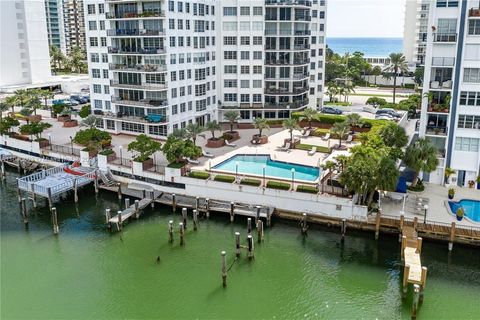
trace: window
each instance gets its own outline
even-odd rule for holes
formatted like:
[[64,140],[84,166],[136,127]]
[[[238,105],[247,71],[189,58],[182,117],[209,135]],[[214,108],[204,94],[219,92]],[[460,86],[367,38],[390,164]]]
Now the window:
[[254,51],[253,54],[253,59],[257,60],[261,60],[262,58],[262,51]]
[[224,37],[224,45],[236,45],[237,43],[237,37]]
[[262,80],[253,80],[253,88],[261,88],[262,86]]
[[95,78],[100,78],[100,69],[92,69],[92,77]]
[[170,36],[170,47],[175,47],[176,45],[176,38],[172,36],[171,38]]
[[263,44],[262,37],[260,36],[254,36],[253,39],[253,45],[261,45]]
[[102,86],[104,87],[104,93],[106,94],[110,94],[109,86],[107,85]]
[[109,78],[108,69],[104,69],[102,70],[103,76],[103,78],[107,79]]
[[224,96],[224,101],[227,102],[236,102],[237,100],[237,94],[233,93],[225,93]]
[[100,38],[101,40],[101,47],[106,47],[107,45],[107,41],[106,37],[102,37]]
[[89,38],[90,46],[93,47],[98,47],[98,38],[96,37],[91,37]]
[[480,35],[480,20],[476,19],[471,19],[469,20],[468,29],[468,35]]
[[250,72],[250,67],[248,66],[241,66],[241,74],[249,74]]
[[172,105],[172,115],[174,115],[178,114],[178,106],[176,105]]
[[100,100],[94,100],[94,108],[97,109],[102,109],[102,101]]
[[236,88],[237,86],[237,80],[224,80],[224,87],[227,88]]
[[87,6],[87,13],[90,14],[95,14],[95,6],[94,4],[90,4],[88,5]]
[[94,93],[98,93],[100,94],[102,93],[101,89],[101,85],[97,84],[93,84],[93,91]]
[[100,30],[105,30],[105,21],[104,20],[100,20],[99,22]]
[[233,65],[225,65],[224,68],[224,73],[227,74],[236,74],[237,72],[237,66]]
[[457,0],[437,0],[436,7],[458,7],[459,1]]
[[240,114],[241,119],[248,120],[246,119],[250,119],[250,111],[246,110],[242,110],[241,109]]
[[253,15],[259,16],[263,15],[263,8],[261,7],[255,6],[257,7],[253,7]]
[[241,59],[244,60],[249,60],[250,58],[250,51],[241,51]]
[[480,68],[465,68],[464,71],[463,81],[469,83],[480,83]]
[[97,53],[91,53],[90,56],[90,61],[93,62],[99,62],[99,54]]
[[168,4],[169,10],[170,12],[174,12],[174,1],[169,1]]
[[104,63],[108,63],[108,55],[106,53],[102,53],[102,62]]
[[242,36],[241,39],[241,45],[250,45],[250,37],[248,36]]
[[457,137],[455,141],[455,150],[460,151],[474,152],[478,152],[479,150],[479,141],[480,139],[476,138]]
[[90,21],[88,22],[89,30],[97,30],[97,22],[95,21]]
[[106,120],[106,126],[107,130],[115,130],[115,121],[113,120]]
[[248,21],[241,21],[240,24],[240,31],[250,31],[250,22]]
[[438,24],[437,33],[440,34],[451,34],[456,33],[457,21],[457,19],[438,19]]
[[460,105],[467,106],[480,106],[480,92],[468,92],[462,91],[460,95]]
[[170,79],[172,82],[177,80],[177,75],[176,71],[172,71],[170,74]]
[[122,122],[122,130],[131,132],[144,133],[145,131],[145,126],[142,124],[134,123]]
[[253,102],[256,103],[261,103],[262,101],[262,95],[260,94],[253,94]]
[[244,103],[249,103],[250,101],[250,95],[248,94],[242,94],[240,95],[241,99],[241,102]]
[[250,14],[250,7],[246,7],[242,6],[240,9],[240,15],[245,16],[249,16]]
[[250,84],[250,81],[248,80],[241,80],[241,88],[249,88]]
[[235,7],[224,7],[223,10],[223,15],[226,16],[237,16],[237,8]]
[[261,22],[256,21],[252,22],[252,30],[255,31],[263,31],[263,29],[264,23],[262,22]]
[[223,30],[226,31],[237,31],[237,22],[223,22]]
[[167,126],[148,126],[149,130],[149,134],[153,135],[162,136],[166,136],[167,134]]
[[475,129],[479,130],[480,128],[480,116],[468,115],[459,115],[457,126],[458,128],[469,129]]
[[224,51],[224,59],[229,60],[233,60],[237,59],[237,52],[235,51]]
[[262,66],[253,66],[253,73],[256,74],[261,74],[262,72]]
[[104,6],[104,4],[99,4],[98,6],[99,10],[99,14],[101,14],[105,13]]

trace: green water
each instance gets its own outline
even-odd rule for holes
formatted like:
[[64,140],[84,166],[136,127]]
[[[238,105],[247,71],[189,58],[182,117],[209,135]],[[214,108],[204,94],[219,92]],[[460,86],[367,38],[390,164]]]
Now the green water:
[[[56,204],[59,213],[60,235],[54,237],[44,200],[31,216],[28,232],[20,220],[13,173],[9,172],[8,181],[0,184],[1,231],[1,319],[33,318],[38,319],[89,319],[140,318],[198,319],[409,319],[411,296],[402,302],[400,284],[399,245],[395,237],[382,236],[380,241],[374,242],[372,234],[347,231],[345,244],[341,245],[338,231],[312,227],[306,240],[302,238],[296,225],[278,221],[266,233],[264,243],[255,245],[255,261],[248,261],[244,253],[228,272],[228,288],[222,288],[220,250],[227,250],[229,266],[233,261],[234,231],[240,231],[244,242],[246,234],[246,220],[240,218],[232,225],[225,216],[213,215],[209,221],[202,220],[198,231],[187,229],[186,246],[180,247],[177,232],[173,244],[168,244],[167,221],[174,219],[178,230],[179,216],[166,207],[147,210],[140,220],[127,224],[122,234],[109,234],[104,225],[104,208],[111,208],[114,213],[119,206],[116,195],[103,192],[97,199],[89,187],[79,193],[81,204],[76,208],[69,196]],[[419,319],[480,319],[480,254],[478,250],[456,246],[449,257],[446,245],[426,242],[422,254],[423,262],[429,269],[425,300],[419,312]],[[156,256],[161,256],[161,263],[156,263]]]

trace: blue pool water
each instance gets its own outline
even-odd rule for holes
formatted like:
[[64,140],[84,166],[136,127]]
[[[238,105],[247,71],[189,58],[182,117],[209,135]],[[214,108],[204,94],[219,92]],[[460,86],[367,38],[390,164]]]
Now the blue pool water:
[[455,214],[457,210],[459,207],[463,207],[465,212],[465,216],[466,216],[470,219],[477,222],[480,222],[480,201],[476,200],[462,200],[458,202],[449,201],[449,205],[453,214]]
[[265,164],[265,176],[288,180],[292,180],[292,173],[291,168],[295,169],[294,178],[296,180],[301,180],[310,182],[314,182],[319,178],[320,170],[319,168],[283,162],[271,160],[269,155],[237,155],[213,167],[214,169],[236,173],[236,163],[238,163],[238,174],[243,175],[252,175],[263,176],[263,167]]

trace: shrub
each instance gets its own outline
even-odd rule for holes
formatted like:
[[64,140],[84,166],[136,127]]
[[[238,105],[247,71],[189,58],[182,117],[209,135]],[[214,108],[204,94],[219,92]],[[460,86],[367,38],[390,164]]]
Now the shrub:
[[229,141],[233,139],[233,135],[227,132],[225,133],[223,133],[223,136],[222,134],[221,139]]
[[87,117],[91,114],[91,109],[90,104],[85,104],[81,109],[79,112],[79,116],[83,119]]
[[416,186],[411,186],[413,185],[408,186],[408,190],[416,192],[420,192],[424,191],[425,188],[423,184],[423,181],[419,179]]
[[274,181],[268,181],[266,187],[268,188],[282,190],[290,190],[291,186],[290,183],[286,183]]
[[338,101],[340,102],[325,102],[324,105],[329,106],[350,106],[353,104],[350,102],[344,102]]
[[330,129],[318,128],[316,128],[313,133],[311,133],[312,136],[321,137],[325,136],[326,134],[330,133]]
[[91,142],[100,143],[103,145],[107,145],[110,144],[111,140],[111,135],[107,132],[100,130],[96,128],[88,128],[90,129],[86,129],[78,131],[73,139],[75,143],[76,143],[83,146],[88,146]]
[[299,144],[294,147],[297,149],[308,151],[312,150],[313,147],[316,147],[317,152],[327,153],[331,153],[330,148],[322,146],[318,146],[307,144]]
[[52,109],[55,114],[59,114],[65,109],[66,105],[62,104],[57,104],[52,106]]
[[168,164],[167,167],[171,168],[180,169],[184,167],[185,166],[185,162],[172,162]]
[[305,185],[299,185],[296,190],[298,192],[309,193],[313,194],[317,194],[319,191],[320,190],[316,187]]
[[214,179],[215,181],[222,182],[233,183],[235,181],[235,177],[234,176],[224,175],[216,175]]
[[199,171],[193,171],[189,173],[189,177],[198,179],[207,180],[210,176],[211,175],[207,172]]
[[102,151],[98,153],[101,155],[107,156],[111,155],[115,153],[112,149],[104,149],[106,150],[102,150]]
[[128,144],[128,151],[133,151],[137,153],[133,160],[137,162],[142,162],[146,161],[151,158],[149,157],[158,151],[161,150],[161,144],[157,141],[150,137],[144,134],[140,134],[136,139]]
[[261,181],[257,179],[245,178],[241,180],[240,184],[245,185],[253,186],[257,186],[257,187],[261,185]]

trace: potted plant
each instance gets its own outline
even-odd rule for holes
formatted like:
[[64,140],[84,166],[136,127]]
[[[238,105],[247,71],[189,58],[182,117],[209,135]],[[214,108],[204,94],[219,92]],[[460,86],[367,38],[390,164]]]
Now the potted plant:
[[455,189],[452,187],[448,189],[448,197],[449,199],[453,199],[455,195]]
[[230,127],[230,131],[228,131],[228,133],[231,137],[230,141],[231,140],[237,140],[240,138],[239,133],[238,131],[234,131],[233,129],[234,125],[239,118],[240,118],[240,114],[238,111],[234,110],[229,110],[224,113],[224,117],[229,123]]
[[477,183],[477,189],[479,189],[480,191],[480,175],[478,176],[477,177],[476,181]]
[[173,168],[180,169],[183,176],[185,173],[184,167],[186,163],[186,159],[194,159],[198,158],[202,156],[202,152],[201,148],[195,145],[193,141],[189,140],[185,140],[177,137],[171,134],[168,137],[166,141],[162,147],[162,151],[169,163],[168,167]]
[[49,145],[49,141],[41,136],[42,132],[46,129],[52,127],[52,125],[48,123],[44,122],[31,122],[31,123],[23,125],[19,128],[20,133],[26,135],[35,136],[35,141],[39,143],[41,148],[47,147]]
[[468,182],[469,188],[474,188],[475,185],[475,181],[473,180],[469,180]]
[[110,144],[111,136],[108,132],[102,131],[94,127],[86,129],[80,130],[76,133],[73,142],[74,142],[85,147],[84,150],[89,152],[89,156],[91,157],[96,155],[98,151],[105,147],[106,143]]
[[63,120],[63,127],[74,127],[78,126],[78,121],[73,119],[71,119],[72,111],[70,108],[64,108],[60,114],[58,118]]
[[107,163],[114,161],[116,158],[116,153],[111,149],[105,149],[98,153],[101,155],[106,156],[107,160]]
[[[51,114],[52,118],[57,118],[57,114],[58,116],[66,107],[66,105],[62,104],[56,104],[52,106],[52,110]],[[59,121],[61,121],[60,119]]]
[[271,128],[270,127],[267,120],[266,119],[257,117],[254,121],[254,127],[259,130],[259,134],[254,134],[252,138],[252,143],[257,144],[264,144],[268,143],[268,136],[262,134],[264,129],[265,130],[269,130]]
[[206,129],[211,132],[212,136],[212,137],[207,140],[207,147],[213,148],[217,148],[222,147],[225,143],[223,139],[215,137],[215,131],[217,131],[221,130],[221,128],[219,124],[215,121],[211,121],[206,124]]
[[154,166],[153,159],[149,157],[161,149],[161,144],[157,141],[150,137],[144,134],[140,134],[135,138],[137,139],[128,144],[128,151],[132,151],[136,153],[136,155],[133,159],[134,162],[138,162],[142,164],[142,169],[147,170]]
[[462,221],[462,220],[464,216],[465,212],[463,208],[463,207],[460,206],[456,211],[456,217],[458,221]]
[[445,170],[445,183],[449,183],[450,176],[456,173],[457,172],[453,169],[448,167]]

